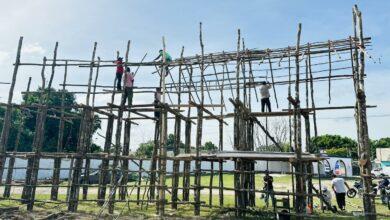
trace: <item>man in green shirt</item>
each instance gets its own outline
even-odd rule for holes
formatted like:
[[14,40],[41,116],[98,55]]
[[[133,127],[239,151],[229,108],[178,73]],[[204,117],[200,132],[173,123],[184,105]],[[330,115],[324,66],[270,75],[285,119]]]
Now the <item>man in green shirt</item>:
[[[159,55],[153,60],[156,61],[161,58],[161,62],[164,62],[166,66],[165,67],[165,75],[166,73],[165,77],[166,76],[171,72],[169,72],[169,68],[168,67],[171,62],[172,62],[172,58],[169,53],[165,52],[165,54],[163,50],[159,50]],[[165,61],[163,59],[165,55]]]

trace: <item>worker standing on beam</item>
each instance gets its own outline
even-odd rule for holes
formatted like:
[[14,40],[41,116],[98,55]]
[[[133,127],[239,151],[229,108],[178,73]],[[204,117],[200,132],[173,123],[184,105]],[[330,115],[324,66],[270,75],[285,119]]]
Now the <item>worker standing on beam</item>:
[[[169,68],[168,68],[170,63],[172,62],[172,58],[169,53],[165,52],[165,75],[166,73],[165,77],[166,76],[171,72],[169,72]],[[156,61],[161,58],[161,62],[164,63],[163,58],[164,57],[163,54],[164,53],[162,49],[159,50],[159,55],[153,60]]]
[[127,98],[128,100],[128,104],[129,108],[130,108],[132,104],[133,94],[134,77],[134,73],[131,72],[129,67],[126,67],[126,69],[124,77],[124,85],[125,89],[123,98],[122,103],[122,105],[125,105],[126,101]]
[[116,86],[118,92],[119,91],[121,90],[121,83],[122,77],[124,70],[123,63],[123,59],[122,57],[118,57],[117,61],[112,62],[116,64],[116,78],[117,82]]
[[265,106],[267,106],[268,112],[271,112],[271,108],[270,97],[269,89],[273,88],[272,87],[271,84],[265,81],[261,82],[260,90],[261,100],[261,108],[262,112],[265,112]]

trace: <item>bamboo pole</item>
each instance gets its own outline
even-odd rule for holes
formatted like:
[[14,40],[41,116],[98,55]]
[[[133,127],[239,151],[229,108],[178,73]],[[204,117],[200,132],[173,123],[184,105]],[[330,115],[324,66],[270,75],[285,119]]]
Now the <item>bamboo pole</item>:
[[[301,139],[301,114],[300,110],[299,89],[299,57],[300,53],[299,52],[301,32],[301,24],[299,24],[298,27],[296,54],[295,62],[296,66],[296,72],[295,95],[295,103],[293,103],[294,107],[293,112],[294,110],[294,120],[295,148],[296,158],[297,156],[296,168],[295,168],[297,172],[302,172],[303,168],[302,162],[301,160],[302,156]],[[305,210],[305,201],[303,196],[296,196],[295,209],[296,213],[303,213]],[[296,174],[296,187],[297,193],[304,193],[304,186],[303,175],[300,174]]]
[[330,79],[332,75],[332,68],[331,51],[331,42],[329,39],[328,44],[328,56],[329,70],[328,77],[329,75],[328,86],[328,104],[332,103],[331,102],[331,81]]
[[[180,161],[173,161],[173,172],[174,174],[172,180],[172,198],[171,196],[172,204],[172,209],[177,209],[178,192],[179,176],[178,174],[180,166]],[[175,138],[174,145],[174,156],[176,156],[180,153],[181,135],[181,119],[179,116],[175,116],[175,125],[174,134]],[[178,108],[179,112],[181,109],[180,104],[181,106],[181,86],[179,86],[178,91],[178,97],[177,102],[179,106]],[[182,67],[180,64],[179,69],[179,84],[181,84],[182,77]],[[184,48],[183,46],[182,48],[180,57],[183,58]]]
[[[165,212],[165,207],[166,199],[165,201],[166,178],[166,161],[167,151],[166,147],[167,133],[167,112],[165,108],[161,115],[161,125],[160,123],[161,129],[160,135],[159,154],[159,180],[158,193],[159,197],[156,206],[159,216],[164,216]],[[162,103],[166,105],[166,65],[168,65],[166,62],[166,48],[165,39],[166,38],[162,37],[163,51],[162,60],[163,58],[161,73],[161,84],[163,94],[162,95]]]
[[[97,43],[96,41],[94,44],[92,56],[91,61],[91,65],[89,74],[87,91],[86,100],[86,105],[89,106],[90,104],[90,99],[93,75],[93,71],[95,59]],[[87,185],[83,185],[83,195],[82,199],[86,201],[88,193],[88,188],[90,169],[89,171],[90,165],[90,159],[86,158],[88,159],[85,159],[85,165],[83,183]],[[90,153],[91,147],[92,129],[93,128],[89,127],[86,134],[87,135],[86,140],[86,147],[85,151]],[[92,111],[90,122],[91,121],[90,127],[94,125],[93,124],[94,115]]]
[[268,54],[269,67],[271,75],[271,78],[273,86],[272,86],[275,98],[277,108],[279,108],[278,101],[276,93],[276,89],[274,85],[275,84],[274,79],[273,69],[270,56]]
[[[238,105],[235,105],[234,112],[234,149],[237,150],[242,150],[240,144],[240,120],[239,113],[240,115],[240,110]],[[239,77],[240,63],[240,29],[238,29],[237,53],[236,56],[237,61],[236,62],[236,102],[237,104],[240,99]],[[238,210],[241,204],[240,202],[241,200],[241,196],[239,191],[235,189],[235,208],[237,209],[236,214],[236,216],[242,214]],[[236,172],[234,175],[234,188],[236,189],[240,188],[240,177]],[[240,168],[240,162],[236,160],[235,161],[235,170],[239,170]]]
[[[21,198],[25,200],[26,201],[28,201],[30,193],[30,189],[29,186],[31,186],[31,177],[33,170],[33,160],[30,158],[29,158],[27,163],[28,165],[27,166],[25,178],[25,185],[23,188],[22,194]],[[39,104],[42,104],[43,100],[42,101],[45,88],[46,82],[46,81],[44,73],[45,71],[46,57],[43,58],[43,63],[41,71],[42,86],[41,88],[39,100]],[[38,126],[37,126],[41,116],[41,109],[38,109],[36,116],[36,129],[37,131],[35,132],[33,141],[36,141],[36,135],[35,135],[38,131]]]
[[[184,165],[183,172],[184,172],[183,179],[183,188],[184,186],[183,193],[183,201],[189,201],[189,197],[190,193],[189,188],[190,190],[190,177],[191,161],[184,161]],[[186,121],[185,124],[185,153],[187,154],[191,153],[191,125],[190,121]],[[190,118],[191,114],[191,103],[194,98],[192,95],[191,91],[191,87],[189,87],[188,99],[188,103],[189,107],[187,113],[187,117]],[[192,81],[193,68],[191,66],[189,73],[189,82],[191,85]]]
[[[223,189],[222,189],[224,185],[223,182],[223,161],[221,160],[219,160],[219,203],[220,206],[223,206],[224,202]],[[223,151],[223,121],[221,120],[219,120],[219,150],[222,151]],[[224,100],[224,95],[222,90],[221,89],[220,94],[221,107],[220,110],[220,118],[223,119],[223,109],[222,104]],[[223,78],[221,87],[223,88],[225,75],[223,73],[222,80]],[[223,71],[225,70],[225,66],[223,66]]]
[[[79,137],[77,147],[77,152],[85,157],[90,148],[93,122],[93,113],[89,106],[92,81],[93,70],[97,44],[95,41],[92,54],[89,76],[88,81],[88,90],[86,98],[86,102],[87,106],[84,106],[83,113],[83,118],[80,124],[79,133]],[[87,196],[88,190],[87,185],[89,178],[90,162],[89,158],[85,158],[85,167],[84,177],[82,180],[80,179],[82,170],[83,160],[84,158],[76,158],[69,192],[69,196],[68,211],[74,212],[77,211],[78,204],[79,200],[79,192],[80,186],[79,184],[80,180],[84,183],[83,188],[83,200],[87,200]]]
[[[124,200],[125,200],[128,191],[127,186],[126,186],[129,180],[129,160],[124,159],[123,161],[122,159],[122,176],[123,174],[122,180],[120,184],[125,186],[123,187],[119,187],[119,199]],[[125,121],[124,136],[122,154],[124,156],[128,156],[130,152],[130,146],[131,126],[131,121],[129,120],[130,112],[128,114],[128,120]],[[141,176],[141,173],[138,174]],[[139,165],[142,166],[142,164]]]
[[[100,200],[97,205],[103,205],[105,197],[106,191],[106,186],[109,182],[107,169],[108,169],[109,164],[109,160],[107,159],[103,159],[101,165],[101,169],[99,177],[98,198]],[[107,154],[109,154],[112,140],[113,127],[114,123],[114,115],[109,115],[108,118],[106,130],[104,147],[103,152]]]
[[[3,195],[5,198],[9,198],[10,196],[12,179],[14,168],[15,162],[15,158],[13,158],[15,157],[9,158],[7,173],[7,174],[4,191]],[[17,152],[18,150],[18,148],[23,129],[24,129],[25,123],[27,116],[25,111],[22,116],[18,129],[16,138],[14,146],[13,152]],[[28,100],[31,82],[32,77],[29,77],[29,79],[26,91],[27,91],[25,98],[25,99],[28,104]]]
[[[197,157],[195,161],[195,187],[194,196],[195,200],[194,207],[194,213],[196,216],[200,215],[200,201],[201,179],[201,162],[199,161],[200,149],[202,146],[202,140],[203,118],[203,112],[202,108],[197,107],[197,122],[196,145],[196,157]],[[201,82],[200,88],[201,90],[201,95],[200,106],[203,107],[204,101],[204,87],[205,79],[203,75],[204,75],[204,46],[202,36],[202,23],[200,23],[199,26],[199,36],[201,52],[200,66]]]
[[[47,115],[48,103],[50,99],[50,93],[52,85],[52,81],[54,77],[55,73],[55,66],[53,64],[51,71],[50,79],[48,84],[47,91],[45,91],[44,82],[42,82],[42,91],[41,96],[39,102],[44,105],[39,108],[36,123],[36,130],[34,134],[33,145],[32,143],[33,148],[33,152],[38,154],[41,152],[44,140],[45,134],[45,128]],[[30,183],[26,191],[26,196],[28,197],[27,208],[28,211],[32,211],[34,204],[36,187],[38,176],[38,172],[40,160],[40,156],[34,156],[28,161],[32,166],[32,172],[26,172],[26,179],[30,179]],[[58,42],[56,42],[53,54],[53,62],[55,65],[57,55]],[[42,71],[42,78],[44,81],[44,71]],[[46,62],[46,58],[44,58],[44,63]]]
[[[66,86],[65,86],[67,78],[67,65],[65,65],[65,69],[64,74],[62,91],[61,96],[61,106],[62,106],[61,110],[61,114],[59,123],[59,127],[57,143],[57,152],[61,152],[63,151],[64,139],[64,130],[65,126],[64,115],[65,97],[65,92]],[[52,183],[53,186],[51,190],[51,200],[57,200],[58,196],[58,186],[60,182],[60,174],[61,162],[61,158],[57,158],[59,159],[55,159],[54,164]]]
[[[11,123],[12,108],[11,104],[13,99],[14,90],[16,82],[17,74],[20,62],[21,50],[23,41],[23,37],[20,37],[19,39],[17,52],[16,57],[11,84],[9,91],[8,98],[8,102],[7,100],[8,105],[5,112],[3,126],[0,138],[0,154],[2,154],[6,152],[7,145],[10,131]],[[2,182],[3,176],[3,172],[5,161],[5,157],[1,156],[0,159],[0,185]]]
[[[307,46],[308,48],[308,63],[310,80],[310,89],[311,103],[311,107],[313,110],[313,121],[314,133],[314,137],[316,137],[318,136],[317,123],[316,109],[315,105],[314,94],[314,89],[313,78],[311,64],[310,46],[310,44],[309,42]],[[320,190],[322,190],[321,188]]]
[[[114,155],[115,155],[112,166],[113,168],[111,175],[110,186],[110,191],[108,201],[108,212],[113,215],[114,210],[116,193],[118,182],[118,174],[117,170],[116,170],[119,164],[119,161],[118,156],[120,155],[121,143],[122,124],[123,120],[123,114],[124,106],[125,102],[123,102],[124,98],[124,89],[122,92],[121,98],[121,102],[120,107],[118,111],[117,125],[115,134],[115,138]],[[128,41],[125,56],[126,63],[128,60],[128,56],[130,48],[131,41]],[[119,178],[121,179],[124,177],[122,176]],[[125,68],[127,67],[125,63]]]
[[139,161],[138,179],[137,194],[137,204],[139,204],[140,198],[141,189],[142,179],[143,160],[141,158]]
[[366,219],[376,219],[376,215],[375,198],[371,193],[372,180],[371,175],[371,171],[372,167],[370,159],[370,144],[369,140],[367,120],[366,109],[366,98],[364,85],[365,65],[365,59],[364,48],[365,50],[364,40],[362,19],[362,15],[356,4],[354,8],[356,20],[357,37],[360,49],[357,57],[358,59],[359,66],[357,74],[357,90],[356,97],[358,118],[359,136],[359,140],[358,144],[359,148],[359,156],[360,174],[362,178],[363,182],[363,188],[364,192],[363,197],[364,214]]

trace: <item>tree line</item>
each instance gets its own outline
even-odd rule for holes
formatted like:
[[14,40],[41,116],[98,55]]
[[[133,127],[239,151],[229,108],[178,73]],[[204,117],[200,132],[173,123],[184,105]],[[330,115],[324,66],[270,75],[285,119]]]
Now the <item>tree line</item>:
[[[7,144],[7,151],[12,151],[14,150],[17,133],[20,126],[22,126],[21,134],[17,151],[22,152],[28,152],[32,151],[32,145],[35,129],[38,108],[33,106],[26,109],[21,109],[13,108],[11,119],[12,121],[9,137]],[[82,113],[78,108],[65,108],[64,112],[72,115],[72,117],[67,119],[65,123],[63,144],[65,152],[75,152],[77,147],[78,136]],[[42,152],[55,152],[57,151],[59,128],[59,119],[48,117],[46,121],[44,133],[44,142],[42,148]],[[23,94],[21,105],[29,105],[38,104],[42,90],[40,87],[35,92],[31,92],[27,95]],[[62,90],[51,89],[49,99],[47,104],[50,106],[61,106]],[[65,99],[64,97],[65,106],[74,106],[77,104],[75,95],[65,90]],[[101,121],[99,117],[95,115],[93,130],[94,133],[101,128]],[[59,118],[61,115],[60,111],[54,111],[49,108],[48,111],[48,115],[54,115]],[[93,143],[91,145],[91,152],[96,152],[101,150],[100,146]],[[0,117],[4,119],[5,112],[5,108],[0,108]],[[0,127],[2,130],[3,124],[3,120],[0,120]]]

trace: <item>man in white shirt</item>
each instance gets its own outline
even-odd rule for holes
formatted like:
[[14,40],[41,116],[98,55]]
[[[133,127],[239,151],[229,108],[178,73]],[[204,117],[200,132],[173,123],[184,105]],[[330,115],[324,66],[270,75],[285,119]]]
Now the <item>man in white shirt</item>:
[[261,84],[260,88],[261,102],[261,108],[263,113],[265,110],[265,106],[267,106],[268,112],[271,112],[271,108],[270,97],[269,89],[272,88],[271,84],[270,84],[267,82],[263,81]]
[[341,210],[345,210],[345,203],[346,189],[345,187],[349,188],[348,184],[345,182],[343,178],[339,177],[337,177],[334,173],[332,176],[332,188],[335,194],[338,206]]

